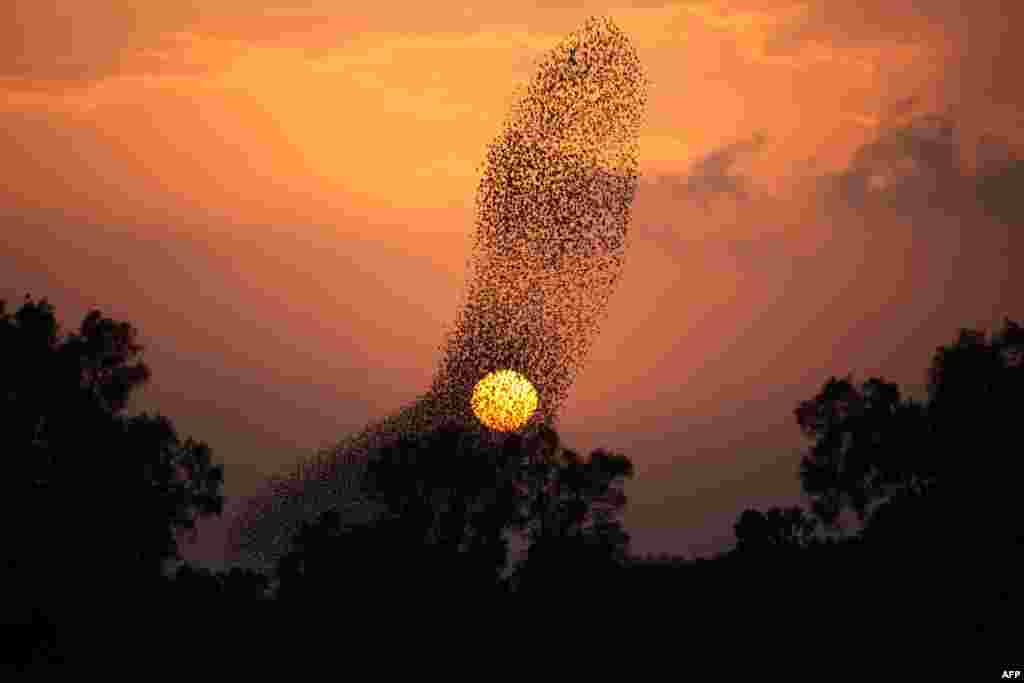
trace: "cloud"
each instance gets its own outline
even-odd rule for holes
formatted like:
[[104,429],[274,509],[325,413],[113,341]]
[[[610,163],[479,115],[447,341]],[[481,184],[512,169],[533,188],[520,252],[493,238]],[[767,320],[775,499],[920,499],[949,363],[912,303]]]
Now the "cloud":
[[[820,245],[838,240],[851,246],[865,240],[879,248],[886,244],[896,251],[884,258],[892,260],[906,248],[905,258],[914,260],[918,278],[944,278],[954,282],[953,262],[964,272],[975,271],[987,259],[995,259],[986,278],[993,277],[1015,250],[1020,250],[1024,208],[1019,187],[1024,186],[1024,161],[1010,140],[989,133],[976,143],[961,134],[960,123],[953,111],[914,113],[919,99],[911,95],[893,104],[867,141],[855,148],[847,163],[834,172],[807,167],[804,178],[789,177],[772,193],[750,191],[758,177],[735,170],[741,160],[762,151],[767,135],[762,133],[720,146],[693,162],[686,173],[658,175],[642,184],[637,209],[637,235],[674,257],[699,253],[720,263],[732,263],[740,272],[785,277],[814,254]],[[974,155],[979,165],[973,172],[965,162]],[[994,290],[989,295],[1005,298]]]
[[692,163],[689,172],[683,176],[662,175],[657,178],[658,182],[670,188],[670,192],[677,198],[698,203],[708,212],[711,201],[724,197],[740,200],[750,199],[750,182],[748,177],[733,170],[744,159],[757,153],[767,141],[767,136],[762,132],[758,132],[748,139],[739,140],[715,149]]
[[[856,2],[836,2],[832,0],[816,0],[807,4],[803,12],[788,22],[781,22],[773,28],[765,43],[766,54],[794,56],[812,44],[826,45],[834,49],[855,49],[879,46],[891,49],[900,46],[928,45],[934,48],[938,70],[942,75],[944,104],[958,101],[978,106],[1019,105],[1019,64],[1024,62],[1024,44],[1011,35],[1011,27],[1024,23],[1024,3],[997,0],[965,3],[961,0],[932,0],[928,2],[893,2],[889,0],[860,0]],[[734,0],[728,4],[743,4],[743,0]],[[773,11],[782,12],[782,3]]]
[[[907,123],[880,128],[876,137],[857,150],[846,168],[837,173],[825,174],[817,180],[822,200],[829,209],[840,207],[855,212],[877,215],[880,211],[894,213],[923,227],[933,223],[936,216],[974,220],[983,214],[1012,226],[1024,223],[1024,205],[1020,197],[1020,187],[1024,186],[1024,163],[1009,139],[991,134],[984,135],[973,145],[958,134],[959,122],[950,114],[931,113],[913,117]],[[964,161],[972,156],[977,159],[976,168],[972,173]]]
[[1021,194],[1021,188],[1024,188],[1024,160],[1004,141],[994,136],[986,136],[981,143],[982,150],[978,174],[975,180],[975,189],[977,198],[984,211],[990,216],[1013,227],[1018,240],[1024,227],[1024,199]]
[[905,125],[880,128],[875,138],[857,149],[847,167],[839,172],[825,175],[820,179],[819,188],[828,202],[843,204],[856,211],[884,207],[907,214],[945,208],[962,203],[964,193],[971,189],[962,169],[960,144],[956,136],[956,123],[949,115],[929,114],[914,118]]
[[755,179],[752,175],[738,171],[737,166],[744,160],[759,153],[769,139],[765,133],[759,132],[749,137],[723,145],[695,160],[686,173],[658,175],[642,183],[637,205],[634,234],[677,262],[699,269],[707,268],[712,263],[727,271],[734,270],[744,275],[767,276],[784,272],[796,256],[792,249],[793,235],[786,230],[797,219],[792,215],[797,204],[767,193],[753,191]]

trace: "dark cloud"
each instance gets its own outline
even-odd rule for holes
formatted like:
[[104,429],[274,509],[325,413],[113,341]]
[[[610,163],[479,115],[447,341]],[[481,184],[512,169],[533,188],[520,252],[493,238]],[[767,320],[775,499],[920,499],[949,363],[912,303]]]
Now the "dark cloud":
[[[638,207],[639,219],[636,234],[671,255],[725,253],[741,272],[783,275],[794,266],[791,237],[802,229],[832,240],[841,231],[840,239],[878,239],[877,246],[912,238],[916,247],[911,255],[922,278],[945,277],[954,282],[953,262],[962,274],[983,267],[984,259],[994,259],[991,266],[995,272],[1024,247],[1020,235],[1024,217],[1020,188],[1024,186],[1024,162],[1009,140],[989,133],[976,143],[964,137],[953,111],[906,116],[918,105],[915,97],[906,97],[873,138],[854,151],[848,164],[837,172],[811,173],[809,182],[795,185],[795,196],[752,196],[749,189],[753,178],[733,171],[737,159],[760,148],[764,134],[722,146],[694,162],[687,174],[658,176],[645,182]],[[978,160],[977,170],[971,172],[964,160],[973,156]],[[811,214],[793,213],[800,204],[812,207]],[[794,232],[786,226],[794,220],[806,224]],[[702,235],[703,247],[685,236]],[[729,199],[710,211],[711,200]]]
[[843,204],[857,212],[879,207],[910,213],[946,208],[963,203],[963,194],[971,189],[962,171],[960,144],[956,136],[956,122],[947,115],[929,114],[914,119],[906,125],[882,129],[876,137],[855,152],[847,168],[821,177],[819,186],[826,200]]
[[706,210],[710,210],[710,201],[724,197],[742,200],[750,198],[749,177],[734,171],[740,161],[757,153],[768,139],[764,132],[758,132],[750,138],[737,141],[716,149],[692,163],[688,174],[682,177],[666,175],[658,176],[657,181],[668,187],[674,197],[699,203]]
[[[893,211],[904,217],[917,217],[919,225],[926,225],[936,213],[972,220],[983,214],[1008,224],[1020,224],[1024,215],[1020,192],[1024,178],[1024,164],[1008,139],[987,133],[973,146],[957,135],[958,123],[950,114],[928,114],[913,118],[908,124],[881,129],[877,137],[857,150],[847,168],[837,173],[821,176],[818,186],[823,199],[830,208],[841,206],[856,212]],[[963,160],[972,156],[977,159],[977,168],[973,173],[968,170]]]
[[1024,228],[1024,199],[1021,192],[1024,187],[1024,161],[1007,145],[999,143],[997,138],[988,137],[987,144],[975,182],[976,196],[983,210],[990,216],[1010,226],[1016,239],[1020,240],[1020,233]]

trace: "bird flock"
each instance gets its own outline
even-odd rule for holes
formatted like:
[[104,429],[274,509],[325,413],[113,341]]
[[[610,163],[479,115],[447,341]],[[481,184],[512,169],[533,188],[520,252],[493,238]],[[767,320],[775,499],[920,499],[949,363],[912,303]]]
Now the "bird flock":
[[500,134],[488,147],[476,196],[475,235],[462,306],[442,344],[440,362],[429,390],[411,405],[320,452],[291,471],[272,477],[235,520],[228,540],[235,563],[267,570],[288,551],[295,531],[328,510],[337,509],[345,522],[358,524],[375,514],[359,497],[362,467],[372,451],[403,436],[422,434],[444,424],[456,424],[484,439],[498,439],[472,414],[471,397],[476,383],[490,372],[511,369],[527,378],[536,389],[540,404],[520,433],[535,433],[539,424],[552,425],[588,353],[623,269],[630,209],[638,184],[638,138],[646,101],[646,82],[634,47],[610,19],[592,18],[540,59],[536,72],[509,112]]

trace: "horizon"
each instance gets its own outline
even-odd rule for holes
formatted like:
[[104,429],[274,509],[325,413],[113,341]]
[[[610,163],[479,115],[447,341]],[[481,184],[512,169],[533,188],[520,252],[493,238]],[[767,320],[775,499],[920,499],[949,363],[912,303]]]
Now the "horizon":
[[208,442],[226,474],[225,516],[201,525],[198,544],[182,547],[192,561],[216,567],[229,510],[261,482],[409,403],[428,387],[466,284],[479,164],[534,62],[591,15],[610,15],[635,46],[652,83],[639,144],[640,181],[632,209],[623,273],[591,350],[561,409],[557,427],[565,445],[585,455],[600,447],[627,455],[635,465],[625,517],[635,552],[707,557],[734,545],[733,523],[744,509],[800,504],[799,457],[807,446],[792,413],[832,376],[883,377],[920,396],[930,355],[965,326],[995,331],[1004,318],[1023,319],[1020,227],[1024,216],[1014,191],[1024,139],[1016,71],[1022,48],[1004,29],[1022,9],[997,3],[935,3],[924,11],[911,2],[809,2],[796,9],[776,1],[731,0],[625,7],[607,3],[476,8],[467,14],[454,3],[397,12],[383,3],[351,15],[329,3],[310,2],[306,11],[212,0],[199,9],[143,8],[112,1],[53,15],[33,2],[15,0],[7,40],[0,41],[0,151],[7,160],[1,189],[0,298],[16,306],[26,292],[50,300],[69,330],[92,308],[139,326],[154,379],[131,406],[171,416],[181,434]]

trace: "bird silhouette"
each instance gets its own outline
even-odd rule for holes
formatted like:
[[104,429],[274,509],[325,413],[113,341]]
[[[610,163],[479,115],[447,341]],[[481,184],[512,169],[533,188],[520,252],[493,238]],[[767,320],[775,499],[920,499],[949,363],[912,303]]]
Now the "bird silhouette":
[[[369,452],[404,435],[427,434],[442,424],[455,423],[468,430],[487,431],[472,411],[471,395],[478,380],[494,370],[511,369],[523,375],[538,391],[539,405],[520,433],[536,431],[543,424],[552,424],[586,356],[622,271],[629,211],[637,185],[636,145],[646,97],[639,56],[613,21],[593,19],[548,55],[514,108],[506,126],[488,147],[476,198],[476,230],[462,306],[441,344],[441,358],[430,387],[412,403],[328,448],[289,476],[274,480],[266,496],[255,497],[232,532],[234,550],[260,563],[282,554],[291,532],[326,508],[352,505],[356,515],[359,472]],[[587,70],[582,73],[575,55],[581,45],[587,48]],[[600,65],[588,83],[582,83],[594,62]],[[569,68],[560,60],[569,44]]]

